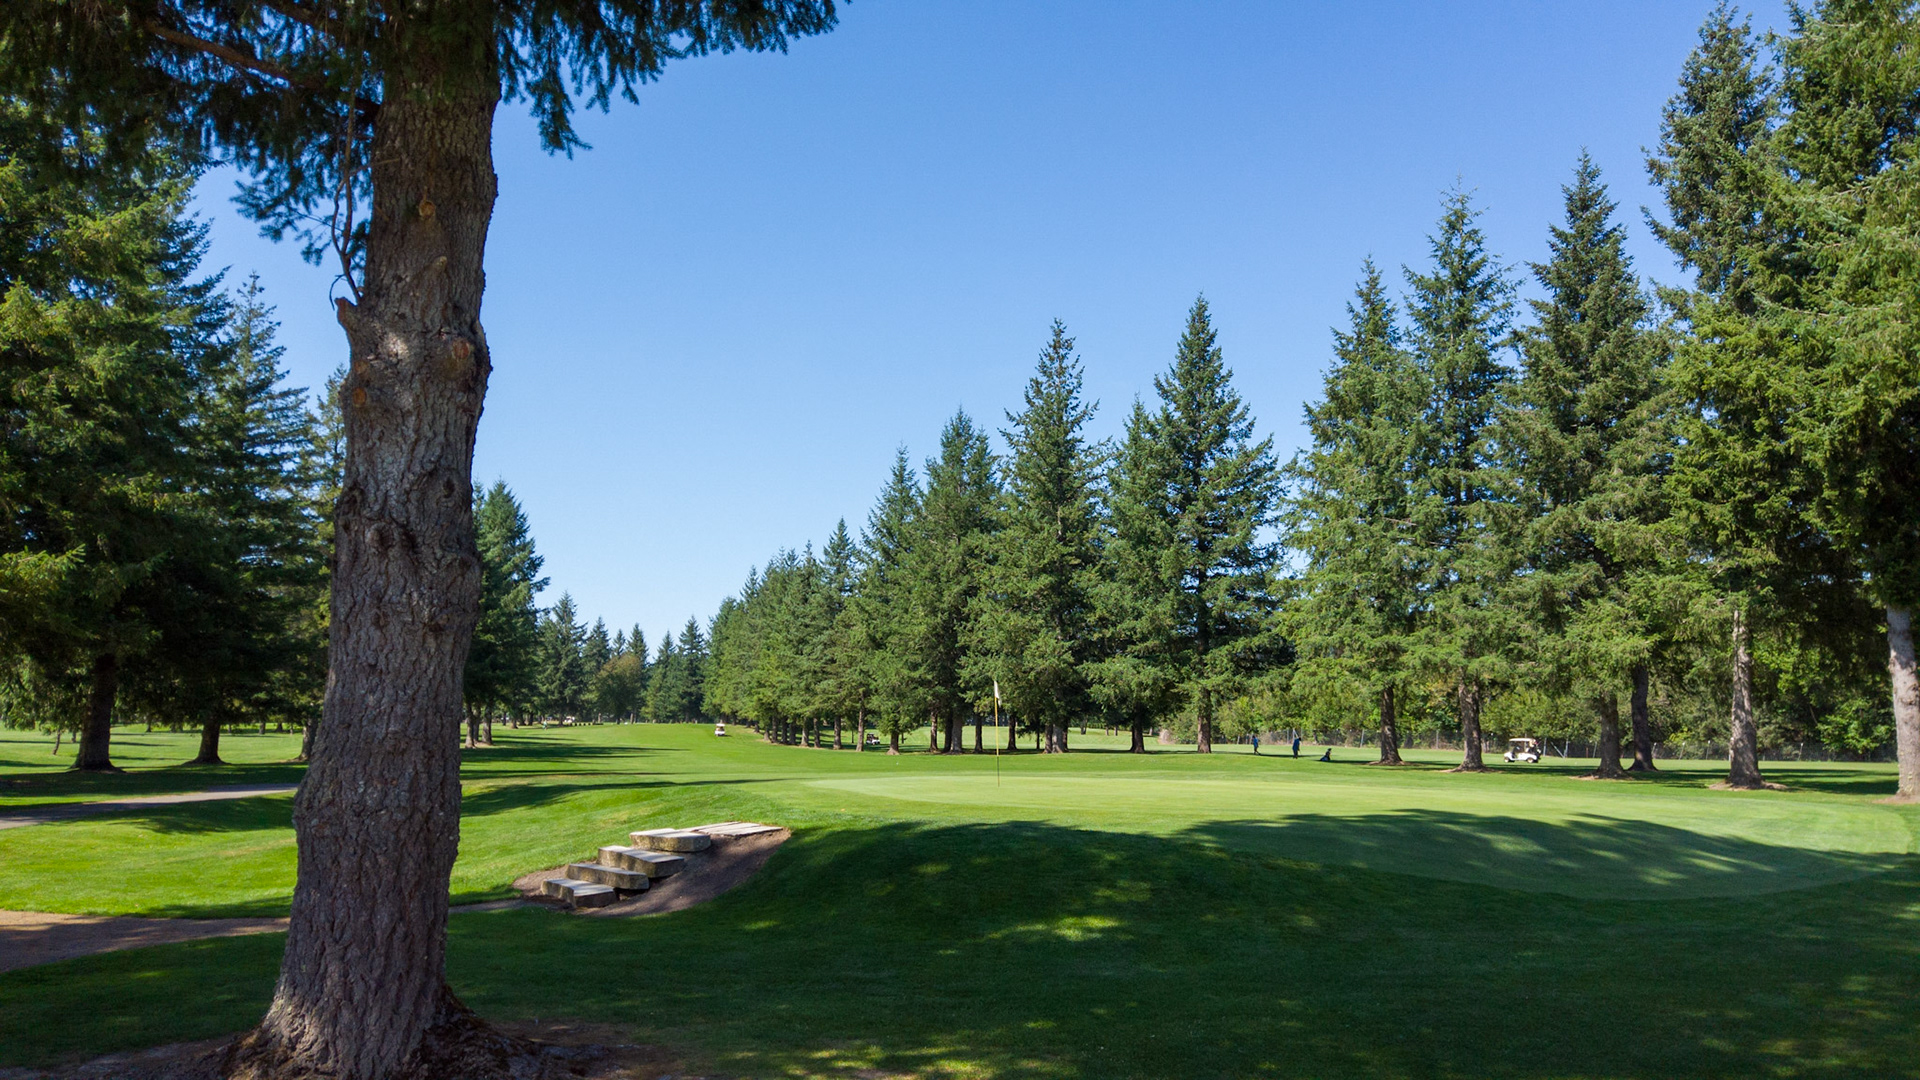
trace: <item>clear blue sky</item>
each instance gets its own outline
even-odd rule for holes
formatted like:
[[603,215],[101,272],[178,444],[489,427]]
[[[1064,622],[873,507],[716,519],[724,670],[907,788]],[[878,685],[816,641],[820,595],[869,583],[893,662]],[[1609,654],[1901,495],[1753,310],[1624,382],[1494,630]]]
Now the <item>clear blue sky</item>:
[[[1317,394],[1334,327],[1367,254],[1389,269],[1422,262],[1442,191],[1458,181],[1475,193],[1493,249],[1515,267],[1539,258],[1565,182],[1583,146],[1596,157],[1628,218],[1642,273],[1675,277],[1639,219],[1654,201],[1641,163],[1709,0],[1369,3],[855,0],[832,35],[796,42],[789,55],[738,55],[681,62],[631,104],[581,116],[591,149],[570,160],[541,153],[522,106],[503,105],[494,145],[500,182],[483,315],[496,364],[479,437],[475,478],[504,478],[525,501],[553,583],[545,602],[571,590],[585,615],[657,636],[714,607],[777,548],[823,539],[839,518],[862,523],[898,445],[923,458],[957,406],[999,429],[1056,316],[1077,336],[1104,435],[1169,360],[1188,304],[1204,290],[1240,390],[1284,459],[1298,445],[1302,405]],[[318,386],[346,351],[327,302],[330,274],[301,263],[294,245],[265,242],[228,202],[232,176],[214,174],[200,192],[217,266],[259,272],[279,310],[295,382]]]

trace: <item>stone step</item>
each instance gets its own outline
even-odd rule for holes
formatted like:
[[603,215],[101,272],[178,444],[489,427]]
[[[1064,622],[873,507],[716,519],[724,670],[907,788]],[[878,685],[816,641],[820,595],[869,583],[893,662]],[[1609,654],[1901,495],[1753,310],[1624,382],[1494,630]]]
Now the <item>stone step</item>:
[[566,871],[568,878],[609,886],[624,892],[644,892],[650,885],[650,877],[642,871],[625,869],[593,863],[574,863],[568,865]]
[[685,868],[687,862],[682,856],[663,852],[650,851],[643,848],[612,845],[600,847],[598,860],[601,865],[627,870],[639,871],[652,878],[666,878]]
[[543,893],[547,896],[565,901],[571,908],[595,908],[607,906],[615,902],[617,895],[614,887],[570,878],[547,879],[543,884]]
[[711,846],[713,838],[706,834],[688,830],[668,829],[656,829],[629,833],[634,845],[648,850],[666,852],[696,852],[705,850]]
[[733,838],[750,836],[779,831],[781,827],[749,822],[727,822],[696,827],[691,831],[703,833],[718,838]]

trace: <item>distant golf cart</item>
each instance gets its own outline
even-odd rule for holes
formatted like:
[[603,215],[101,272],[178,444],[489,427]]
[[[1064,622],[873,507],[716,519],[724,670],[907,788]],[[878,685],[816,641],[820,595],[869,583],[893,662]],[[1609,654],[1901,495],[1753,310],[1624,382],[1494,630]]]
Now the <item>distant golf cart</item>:
[[723,737],[727,736],[726,725],[724,721],[717,721],[713,735]]
[[1503,759],[1508,763],[1539,763],[1542,758],[1542,748],[1538,740],[1531,738],[1511,738]]

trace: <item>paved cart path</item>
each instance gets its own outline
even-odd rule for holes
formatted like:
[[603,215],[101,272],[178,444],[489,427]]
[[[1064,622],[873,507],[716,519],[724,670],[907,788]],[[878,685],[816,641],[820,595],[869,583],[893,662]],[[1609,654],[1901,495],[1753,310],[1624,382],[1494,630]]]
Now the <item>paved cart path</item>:
[[14,970],[96,953],[200,939],[285,930],[287,918],[180,919],[94,916],[0,910],[0,971]]
[[95,814],[109,813],[160,805],[217,801],[293,792],[298,788],[293,784],[274,784],[270,785],[239,785],[218,787],[196,792],[136,797],[99,801],[52,804],[28,809],[0,811],[0,830],[61,822]]

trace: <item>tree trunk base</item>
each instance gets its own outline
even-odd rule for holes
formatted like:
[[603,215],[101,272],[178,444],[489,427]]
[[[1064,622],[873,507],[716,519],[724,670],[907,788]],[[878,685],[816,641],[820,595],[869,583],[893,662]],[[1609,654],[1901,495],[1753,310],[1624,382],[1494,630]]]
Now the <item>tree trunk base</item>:
[[[1384,766],[1403,766],[1411,764],[1400,757],[1396,756],[1391,758],[1382,758],[1364,763],[1371,766],[1377,765]],[[1484,767],[1479,771],[1485,771]]]
[[1659,771],[1656,765],[1649,761],[1636,761],[1624,770],[1630,773],[1635,772],[1654,772]]
[[1616,766],[1610,767],[1603,767],[1589,773],[1581,775],[1577,779],[1590,780],[1629,780],[1628,771]]
[[218,754],[210,756],[202,755],[197,756],[186,763],[190,766],[223,766],[227,764]]
[[1762,790],[1784,792],[1790,790],[1787,786],[1778,783],[1762,780],[1757,780],[1739,783],[1728,780],[1710,785],[1710,790],[1729,791],[1758,791]]
[[83,764],[77,762],[66,771],[88,773],[121,774],[126,770],[110,763],[95,763]]
[[1445,771],[1451,773],[1474,773],[1491,771],[1489,767],[1482,763],[1469,764],[1465,763]]
[[[390,1076],[390,1080],[443,1080],[454,1076],[466,1080],[560,1080],[596,1070],[582,1068],[608,1053],[599,1047],[561,1047],[508,1035],[493,1028],[449,996],[449,1014],[423,1035],[420,1045]],[[226,1080],[336,1080],[339,1073],[302,1059],[263,1029],[257,1029],[228,1047],[220,1074]]]

